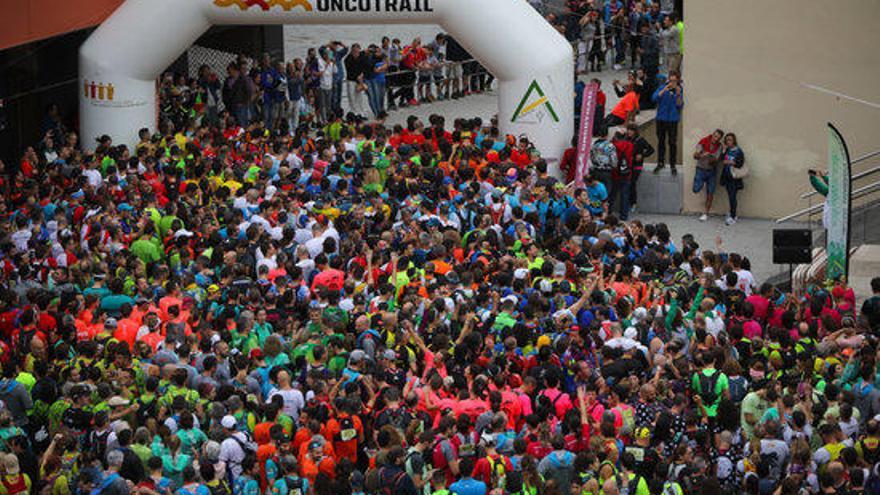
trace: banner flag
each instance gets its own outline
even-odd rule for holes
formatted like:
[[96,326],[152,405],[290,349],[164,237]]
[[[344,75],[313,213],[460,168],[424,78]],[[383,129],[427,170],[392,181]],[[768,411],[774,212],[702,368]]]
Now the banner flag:
[[582,100],[582,104],[579,135],[577,148],[578,152],[575,175],[575,187],[583,187],[584,183],[584,177],[588,175],[590,164],[590,151],[595,112],[598,87],[595,83],[590,83],[584,89]]
[[850,227],[851,197],[851,164],[847,146],[841,134],[832,124],[828,122],[829,138],[828,160],[829,188],[828,195],[826,199],[829,210],[829,221],[827,226],[826,245],[827,260],[826,273],[826,279],[832,280],[842,276],[846,279],[848,274]]

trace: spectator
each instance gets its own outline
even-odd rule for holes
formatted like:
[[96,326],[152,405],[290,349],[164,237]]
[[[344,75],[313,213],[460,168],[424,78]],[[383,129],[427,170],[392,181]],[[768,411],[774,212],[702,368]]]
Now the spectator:
[[700,217],[700,221],[706,221],[711,208],[716,185],[717,171],[717,166],[721,156],[721,152],[722,138],[724,134],[720,129],[701,139],[696,146],[693,156],[696,161],[696,167],[693,186],[693,194],[699,194],[704,187],[706,192],[705,208],[703,213]]
[[726,225],[733,225],[737,220],[737,197],[738,191],[744,187],[742,178],[733,176],[734,170],[738,170],[743,168],[745,163],[745,157],[743,152],[737,143],[736,135],[732,133],[727,133],[724,138],[724,148],[721,155],[721,160],[723,165],[720,182],[726,189],[729,201],[729,214],[726,220]]

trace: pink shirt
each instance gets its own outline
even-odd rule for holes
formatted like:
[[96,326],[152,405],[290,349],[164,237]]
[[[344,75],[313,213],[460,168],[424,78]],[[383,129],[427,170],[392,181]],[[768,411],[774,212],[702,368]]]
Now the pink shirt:
[[754,308],[754,318],[760,321],[766,321],[766,317],[767,318],[770,301],[761,295],[754,294],[748,297],[747,297],[746,301],[752,304]]
[[762,336],[762,328],[760,324],[754,320],[748,320],[743,323],[743,336],[751,340]]
[[573,408],[573,405],[568,394],[563,393],[556,389],[546,389],[541,394],[548,398],[553,405],[554,403],[554,409],[558,418],[563,418],[568,411]]

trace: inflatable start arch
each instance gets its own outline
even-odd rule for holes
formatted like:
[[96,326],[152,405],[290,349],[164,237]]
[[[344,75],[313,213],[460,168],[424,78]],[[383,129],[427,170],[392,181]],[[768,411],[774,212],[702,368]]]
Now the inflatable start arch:
[[573,63],[571,46],[524,0],[127,0],[93,33],[80,49],[80,112],[83,143],[90,146],[100,134],[109,134],[117,142],[133,144],[141,127],[155,129],[157,114],[156,78],[211,25],[298,24],[346,24],[403,23],[440,24],[499,80],[499,121],[503,132],[513,134],[527,133],[556,173],[562,152],[568,145],[573,133]]

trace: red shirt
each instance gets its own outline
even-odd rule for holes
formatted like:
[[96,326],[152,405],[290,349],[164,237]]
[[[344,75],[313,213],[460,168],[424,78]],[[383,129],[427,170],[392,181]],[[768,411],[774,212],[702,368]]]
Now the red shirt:
[[512,151],[510,157],[510,161],[516,164],[518,168],[523,169],[527,167],[531,162],[531,158],[527,150],[523,151],[517,148]]
[[[487,486],[491,486],[492,469],[496,462],[503,462],[505,469],[505,473],[510,473],[513,469],[510,459],[499,454],[492,456],[485,456],[480,458],[476,461],[472,475],[473,478],[484,482]],[[492,463],[488,462],[491,457]]]
[[565,150],[560,163],[560,169],[566,174],[566,178],[565,182],[571,182],[575,180],[577,164],[577,148],[573,147]]
[[616,167],[612,169],[612,180],[630,180],[632,176],[632,172],[633,152],[634,148],[632,142],[624,139],[616,139],[612,141],[617,150],[618,156],[618,161],[625,160],[628,165],[626,168],[626,173],[621,173],[620,167]]

